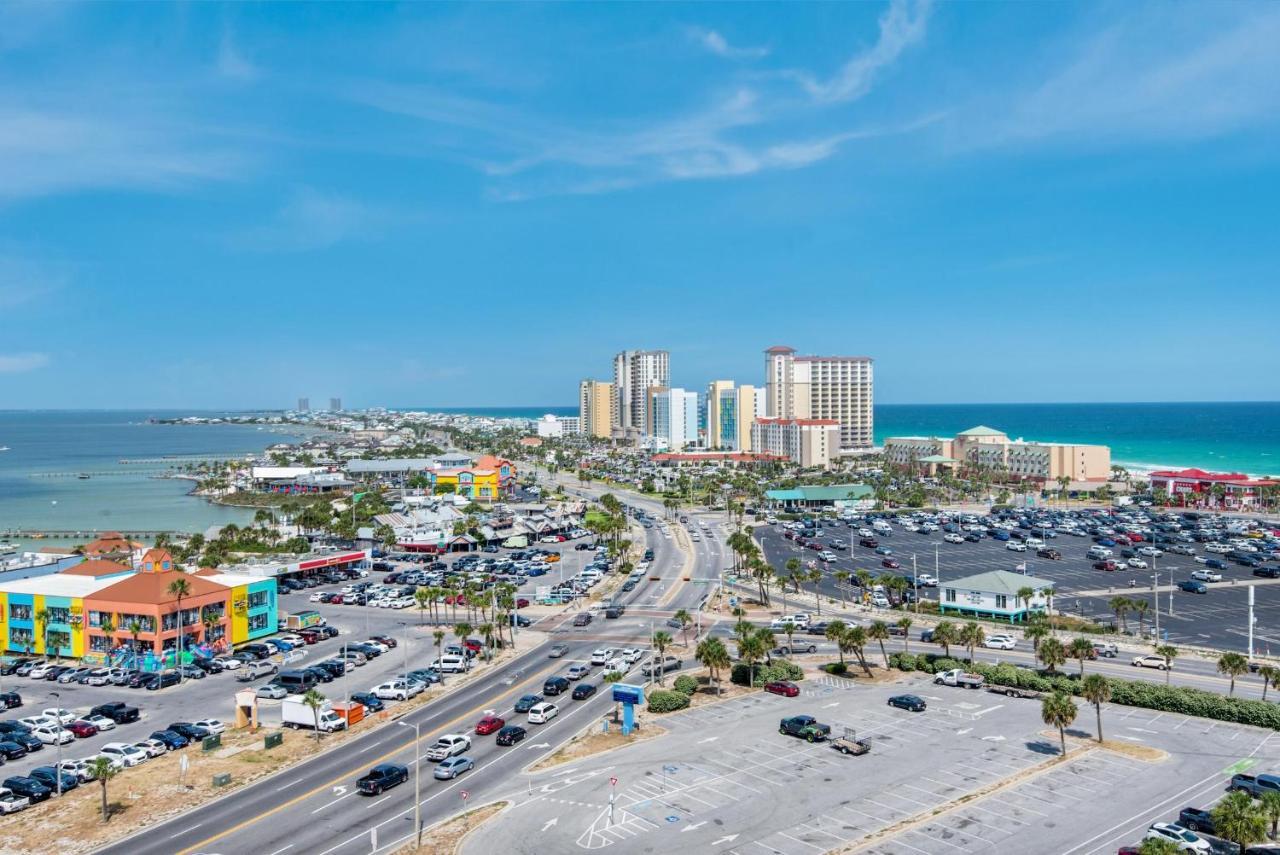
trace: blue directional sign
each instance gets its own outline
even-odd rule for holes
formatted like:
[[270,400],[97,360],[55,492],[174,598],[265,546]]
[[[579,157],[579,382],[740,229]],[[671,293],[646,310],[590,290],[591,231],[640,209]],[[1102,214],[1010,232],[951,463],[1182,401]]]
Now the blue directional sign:
[[616,702],[628,704],[644,704],[644,686],[616,683],[612,686],[613,700]]

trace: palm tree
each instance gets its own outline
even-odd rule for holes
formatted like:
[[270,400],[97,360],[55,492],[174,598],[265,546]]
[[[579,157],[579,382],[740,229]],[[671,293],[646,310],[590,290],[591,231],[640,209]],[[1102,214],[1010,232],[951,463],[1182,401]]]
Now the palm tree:
[[1182,855],[1182,850],[1177,844],[1170,840],[1162,838],[1145,838],[1138,850],[1139,855]]
[[1144,631],[1144,626],[1145,614],[1150,610],[1150,605],[1145,599],[1135,599],[1130,601],[1130,609],[1134,611],[1139,621],[1139,635],[1141,636]]
[[498,629],[493,622],[486,622],[478,625],[477,630],[481,635],[484,642],[485,655],[486,661],[492,661],[493,655],[492,650],[495,645]]
[[1237,844],[1242,850],[1249,845],[1266,840],[1267,814],[1256,806],[1249,793],[1242,791],[1233,791],[1225,796],[1211,811],[1211,816],[1216,835]]
[[139,645],[138,638],[143,628],[142,623],[135,618],[130,620],[127,625],[127,629],[131,634],[133,641],[134,667],[137,668],[138,664],[137,660],[139,652],[138,645]]
[[1029,622],[1023,631],[1024,636],[1032,640],[1033,648],[1033,652],[1038,652],[1041,641],[1049,635],[1049,629],[1047,623],[1042,619],[1036,619]]
[[453,633],[464,645],[467,638],[474,630],[473,625],[465,620],[454,624]]
[[716,686],[717,695],[721,695],[720,670],[731,665],[731,660],[723,641],[715,637],[706,637],[699,644],[694,655],[708,670],[710,675]]
[[958,635],[954,624],[946,620],[938,622],[933,632],[932,637],[933,642],[944,646],[944,655],[950,659],[950,644],[958,642]]
[[889,666],[889,664],[885,647],[885,642],[889,637],[889,627],[884,621],[874,620],[867,629],[867,637],[879,643],[886,670]]
[[1172,645],[1156,645],[1154,653],[1163,658],[1165,662],[1165,668],[1166,684],[1168,684],[1171,672],[1172,663],[1179,654],[1178,648]]
[[1078,710],[1071,696],[1061,691],[1056,691],[1042,699],[1042,719],[1045,724],[1056,727],[1060,735],[1061,753],[1064,757],[1066,753],[1065,738],[1065,728],[1073,723],[1076,717]]
[[1271,824],[1270,837],[1275,838],[1277,834],[1277,826],[1280,822],[1280,792],[1273,790],[1264,790],[1260,797],[1260,807]]
[[1077,659],[1079,663],[1080,675],[1084,676],[1084,666],[1085,660],[1090,658],[1095,655],[1092,641],[1083,637],[1075,637],[1067,649],[1070,656]]
[[754,686],[754,668],[759,659],[765,656],[768,649],[762,639],[753,632],[738,640],[738,657],[748,665],[749,671],[749,685]]
[[1230,652],[1222,655],[1217,662],[1217,668],[1218,672],[1229,676],[1230,682],[1229,697],[1233,696],[1236,678],[1248,672],[1249,665],[1248,661],[1242,654]]
[[683,646],[687,648],[688,644],[688,630],[693,621],[691,616],[686,609],[679,609],[674,613],[673,618],[680,623],[683,637]]
[[657,681],[659,685],[663,684],[665,677],[665,670],[662,666],[665,650],[669,647],[673,640],[672,636],[668,633],[660,630],[653,633],[651,643],[655,653],[655,661],[652,665],[657,672]]
[[[46,657],[48,654],[48,626],[50,619],[50,614],[48,608],[43,608],[34,612],[33,618],[37,628],[37,637],[41,639],[41,643]],[[55,650],[55,662],[59,657]]]
[[1092,674],[1082,680],[1081,693],[1084,698],[1095,706],[1097,721],[1098,734],[1097,738],[1099,743],[1103,743],[1103,734],[1101,714],[1101,705],[1111,699],[1111,687],[1106,678],[1100,674]]
[[1131,599],[1121,596],[1115,596],[1110,599],[1109,604],[1114,614],[1121,620],[1123,633],[1127,634],[1127,614],[1131,607]]
[[314,719],[315,735],[317,742],[320,740],[321,732],[319,724],[319,716],[321,707],[325,704],[325,696],[312,687],[302,696],[302,702],[312,710]]
[[829,623],[824,635],[827,640],[833,642],[837,647],[840,664],[844,666],[844,650],[841,644],[841,639],[848,630],[848,625],[842,620],[836,619]]
[[904,616],[897,621],[895,624],[903,630],[904,648],[904,653],[909,653],[909,633],[913,622],[910,617]]
[[1037,657],[1046,667],[1050,672],[1054,672],[1057,666],[1064,664],[1066,660],[1066,652],[1061,642],[1055,638],[1047,638],[1042,641],[1037,652]]
[[101,810],[103,823],[107,822],[109,817],[109,810],[107,784],[119,772],[106,756],[100,755],[90,761],[89,769],[95,779],[101,784]]
[[788,655],[791,651],[793,646],[793,636],[797,626],[791,621],[784,621],[782,627],[783,631],[786,635],[788,640],[787,645]]
[[430,588],[418,587],[414,593],[414,599],[420,614],[420,625],[423,624],[425,611],[434,604]]
[[1023,586],[1016,591],[1016,600],[1022,604],[1025,613],[1029,612],[1030,602],[1035,594],[1034,588],[1027,586]]
[[967,621],[960,629],[959,634],[959,640],[969,651],[968,660],[971,664],[974,660],[974,653],[976,646],[981,645],[985,640],[985,633],[981,625],[976,621]]
[[[437,648],[438,660],[443,658],[442,647],[446,634],[444,630],[437,629],[432,634]],[[442,687],[444,686],[445,676],[443,668],[440,668],[440,683]]]
[[814,584],[814,593],[816,605],[816,611],[819,616],[821,615],[821,595],[819,586],[823,578],[821,570],[814,566],[807,574],[807,580]]
[[[180,576],[171,581],[167,588],[167,593],[175,598],[178,622],[177,629],[176,654],[175,663],[180,666],[183,647],[182,599],[190,594],[191,588],[189,581]],[[183,674],[179,669],[179,683],[183,682]]]

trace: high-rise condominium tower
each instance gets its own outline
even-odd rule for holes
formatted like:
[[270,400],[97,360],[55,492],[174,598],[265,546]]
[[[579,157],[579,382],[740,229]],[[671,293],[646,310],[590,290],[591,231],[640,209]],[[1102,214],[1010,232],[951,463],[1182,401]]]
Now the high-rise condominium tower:
[[840,449],[863,449],[873,446],[873,359],[861,356],[798,356],[793,348],[775,345],[765,351],[766,392],[768,417],[784,419],[832,419],[840,424]]
[[669,354],[666,350],[647,351],[622,351],[614,357],[614,385],[618,400],[617,420],[613,423],[620,428],[644,431],[646,427],[647,398],[651,387],[670,387]]

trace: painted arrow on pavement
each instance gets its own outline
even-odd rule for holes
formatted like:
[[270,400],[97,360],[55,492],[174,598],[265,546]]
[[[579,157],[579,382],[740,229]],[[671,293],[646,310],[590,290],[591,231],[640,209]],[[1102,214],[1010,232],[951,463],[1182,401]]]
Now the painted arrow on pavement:
[[840,706],[839,705],[839,702],[834,702],[821,707],[824,709],[828,709]]
[[726,843],[732,843],[740,835],[736,834],[731,834],[720,838],[712,842],[710,845],[714,846]]
[[547,831],[558,823],[558,817],[553,817],[544,824],[541,829],[542,833]]
[[527,750],[532,750],[542,748],[550,747],[550,743],[542,743],[538,744],[527,746]]
[[700,744],[712,742],[718,740],[719,736],[711,736],[698,741]]
[[702,822],[695,823],[688,825],[681,829],[681,833],[689,832],[697,829],[702,826],[707,824],[707,821],[700,821]]
[[334,786],[333,789],[333,794],[337,796],[345,795],[347,791],[347,787],[343,786]]

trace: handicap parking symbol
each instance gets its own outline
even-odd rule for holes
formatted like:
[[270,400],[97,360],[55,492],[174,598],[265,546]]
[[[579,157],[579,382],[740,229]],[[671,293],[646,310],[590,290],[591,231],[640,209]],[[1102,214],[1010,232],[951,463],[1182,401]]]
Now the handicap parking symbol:
[[669,815],[665,818],[668,823],[675,823],[679,821],[679,816],[675,815]]

